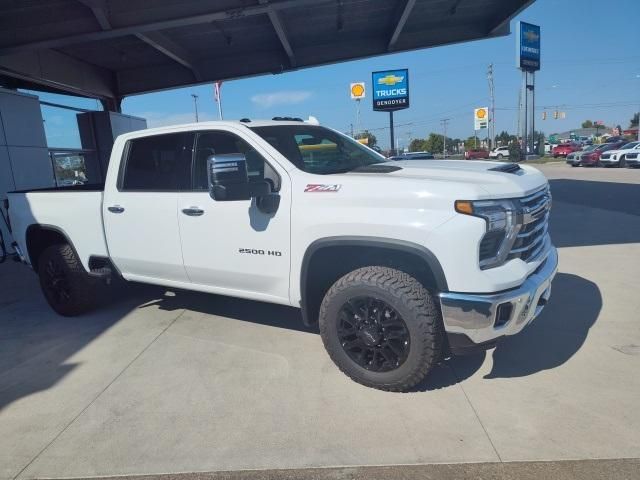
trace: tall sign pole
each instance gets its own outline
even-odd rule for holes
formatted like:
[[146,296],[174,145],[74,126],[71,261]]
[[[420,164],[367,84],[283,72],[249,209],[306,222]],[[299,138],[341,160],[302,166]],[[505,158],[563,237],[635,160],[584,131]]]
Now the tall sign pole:
[[477,146],[477,134],[478,130],[486,129],[488,134],[490,118],[489,107],[480,107],[475,109],[474,110],[474,146]]
[[[360,103],[363,98],[365,98],[366,92],[365,82],[356,82],[350,84],[350,95],[352,100],[355,100],[356,104],[356,111],[355,128],[356,136],[360,131]],[[354,137],[353,128],[352,129],[352,137]]]
[[522,71],[523,77],[524,111],[524,128],[522,134],[523,145],[525,156],[534,153],[535,103],[535,72],[540,69],[541,49],[541,42],[540,27],[535,25],[524,22],[519,22],[518,27],[517,42],[517,67]]
[[494,85],[493,68],[493,64],[490,64],[488,68],[488,74],[487,74],[489,86],[490,100],[490,105],[489,122],[488,135],[490,138],[489,149],[495,148],[494,144],[495,140],[495,92]]
[[372,72],[373,100],[373,111],[389,111],[390,133],[390,147],[392,154],[395,154],[395,140],[394,135],[393,112],[399,110],[405,109],[409,107],[409,86],[408,69],[392,70]]

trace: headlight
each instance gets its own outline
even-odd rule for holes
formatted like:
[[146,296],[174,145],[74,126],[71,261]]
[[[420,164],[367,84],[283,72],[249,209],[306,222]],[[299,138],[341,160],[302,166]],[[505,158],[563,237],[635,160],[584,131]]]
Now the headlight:
[[486,231],[480,243],[479,250],[479,265],[482,270],[500,266],[504,263],[516,239],[522,225],[518,217],[518,209],[513,200],[490,200],[486,201],[455,201],[455,207],[456,211],[463,214],[474,216],[484,219],[486,223]]

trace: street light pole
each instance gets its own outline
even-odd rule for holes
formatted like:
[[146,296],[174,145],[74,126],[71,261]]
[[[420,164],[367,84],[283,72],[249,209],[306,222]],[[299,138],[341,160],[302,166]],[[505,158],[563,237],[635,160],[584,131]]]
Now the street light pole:
[[193,96],[195,111],[195,119],[196,123],[199,122],[198,109],[197,99],[198,101],[198,95],[195,94],[191,94],[192,98]]

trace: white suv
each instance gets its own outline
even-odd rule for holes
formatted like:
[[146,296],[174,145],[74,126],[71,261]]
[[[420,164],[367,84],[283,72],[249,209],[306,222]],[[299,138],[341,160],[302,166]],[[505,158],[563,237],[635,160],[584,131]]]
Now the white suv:
[[509,147],[507,146],[501,146],[493,150],[489,153],[489,157],[492,158],[503,159],[501,158],[509,157]]

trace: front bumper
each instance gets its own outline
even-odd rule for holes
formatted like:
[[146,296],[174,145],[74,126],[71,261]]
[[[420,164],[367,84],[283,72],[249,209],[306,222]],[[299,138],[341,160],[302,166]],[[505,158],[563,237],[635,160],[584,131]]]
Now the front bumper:
[[606,157],[601,157],[600,159],[600,163],[604,166],[612,166],[617,165],[619,164],[619,160],[618,158]]
[[636,157],[630,157],[632,158],[627,157],[626,159],[626,163],[627,167],[631,167],[635,168],[640,167],[640,156]]
[[[456,342],[449,342],[453,354],[464,353],[474,346],[490,349],[500,337],[517,334],[537,317],[550,297],[551,283],[557,271],[558,259],[556,248],[552,246],[545,260],[534,273],[530,275],[520,287],[502,292],[487,294],[456,293],[452,292],[440,294],[441,309],[446,333]],[[467,338],[460,342],[461,335]]]

